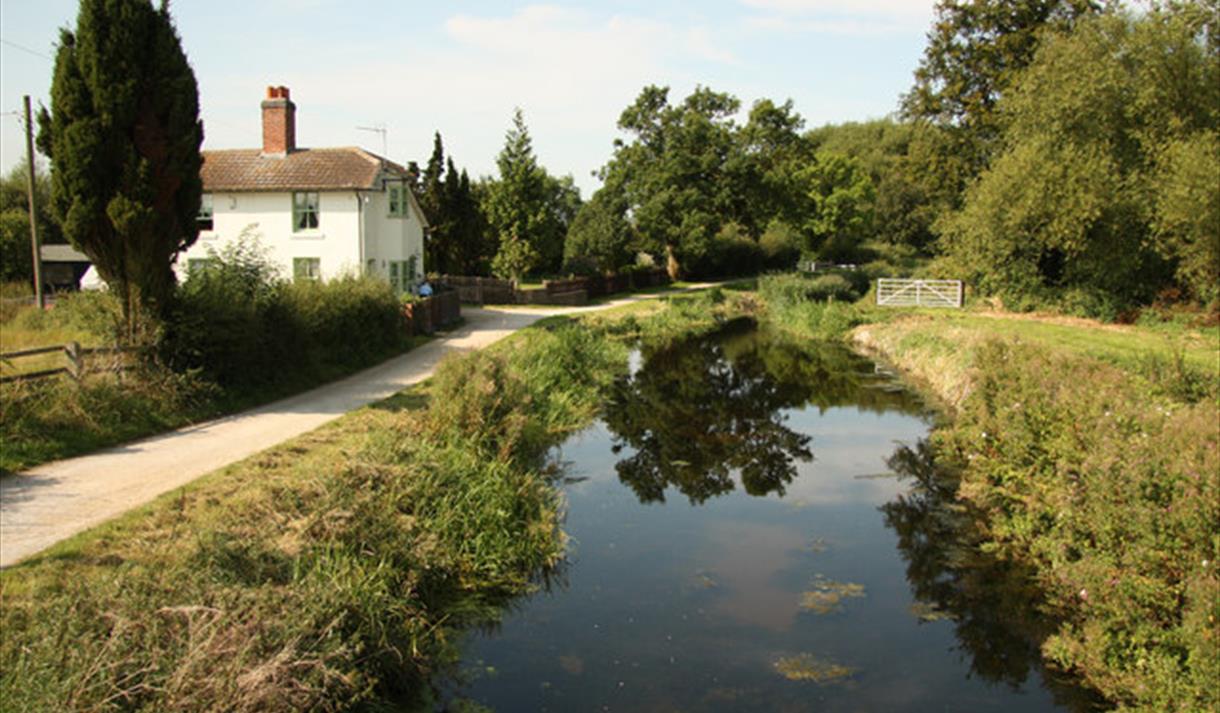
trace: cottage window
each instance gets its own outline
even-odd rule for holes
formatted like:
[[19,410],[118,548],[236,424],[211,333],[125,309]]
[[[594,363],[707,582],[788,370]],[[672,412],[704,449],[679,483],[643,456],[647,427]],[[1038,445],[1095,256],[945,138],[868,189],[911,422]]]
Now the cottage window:
[[388,189],[389,211],[389,215],[393,217],[403,217],[407,216],[407,203],[408,201],[406,193],[408,189],[403,186],[390,186]]
[[417,276],[416,271],[417,257],[413,256],[406,261],[390,261],[388,265],[389,271],[389,281],[392,287],[395,291],[400,293],[408,291],[415,281]]
[[212,231],[214,227],[213,216],[213,206],[212,195],[204,192],[201,196],[200,208],[197,217],[198,229],[201,231]]
[[313,257],[293,258],[293,273],[295,281],[316,281],[320,280],[320,258]]
[[296,232],[317,229],[319,224],[318,210],[319,202],[319,194],[315,192],[294,192],[293,197],[293,231]]
[[368,259],[366,265],[366,275],[374,275],[377,273],[376,264],[376,259]]

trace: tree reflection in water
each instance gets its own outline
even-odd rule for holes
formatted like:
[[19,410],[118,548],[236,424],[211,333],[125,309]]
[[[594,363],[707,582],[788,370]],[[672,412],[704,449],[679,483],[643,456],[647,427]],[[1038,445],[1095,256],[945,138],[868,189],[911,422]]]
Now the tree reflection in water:
[[981,550],[980,514],[968,511],[956,497],[959,481],[952,469],[936,462],[934,449],[924,440],[913,448],[902,446],[889,458],[888,465],[899,477],[912,480],[912,490],[880,508],[887,524],[898,536],[898,550],[907,564],[907,577],[924,618],[952,618],[960,650],[968,656],[972,674],[1016,689],[1025,683],[1030,673],[1037,670],[1058,704],[1074,711],[1092,711],[1105,707],[1101,699],[1074,685],[1070,678],[1044,667],[1039,652],[1040,645],[1053,630],[1051,622],[1038,611],[1039,597],[1031,570],[1015,562],[997,560]]
[[910,396],[893,391],[861,388],[877,380],[870,363],[837,344],[807,348],[772,334],[760,333],[751,321],[729,324],[721,333],[644,351],[642,366],[634,375],[620,379],[613,387],[602,417],[614,437],[614,453],[631,452],[615,465],[620,481],[632,488],[641,502],[664,502],[666,488],[673,486],[695,505],[735,489],[734,473],[738,475],[745,491],[751,495],[784,494],[786,485],[795,477],[797,461],[811,461],[810,437],[790,430],[783,410],[813,404],[822,409],[848,404],[881,411],[900,405],[915,408]]

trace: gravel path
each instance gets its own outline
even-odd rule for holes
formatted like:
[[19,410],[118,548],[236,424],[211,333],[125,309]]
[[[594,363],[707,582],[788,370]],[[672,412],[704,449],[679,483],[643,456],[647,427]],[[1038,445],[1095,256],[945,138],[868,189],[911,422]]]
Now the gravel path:
[[23,473],[0,478],[0,568],[8,566],[55,543],[145,503],[196,478],[316,428],[355,409],[386,398],[429,377],[442,358],[451,351],[479,349],[550,315],[593,311],[653,297],[642,294],[591,307],[556,309],[482,309],[463,307],[464,325],[420,347],[342,380],[251,410],[76,458],[45,464]]

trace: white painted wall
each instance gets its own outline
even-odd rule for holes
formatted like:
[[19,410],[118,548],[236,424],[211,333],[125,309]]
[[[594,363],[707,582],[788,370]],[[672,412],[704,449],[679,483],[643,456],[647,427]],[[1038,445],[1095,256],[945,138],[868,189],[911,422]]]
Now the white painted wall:
[[421,276],[425,273],[423,243],[423,227],[418,214],[412,209],[404,216],[389,216],[388,191],[366,193],[368,200],[365,204],[365,259],[374,261],[374,274],[388,278],[388,265],[390,261],[406,261],[412,256],[416,256],[417,274]]
[[[207,258],[210,250],[220,251],[249,228],[285,279],[293,278],[293,258],[319,257],[322,279],[329,279],[348,273],[358,274],[364,271],[368,260],[374,260],[374,274],[387,278],[389,261],[404,261],[416,255],[419,274],[424,274],[423,228],[420,217],[412,208],[405,217],[390,216],[387,191],[339,191],[319,192],[319,227],[315,230],[293,233],[292,228],[292,193],[251,192],[239,193],[213,193],[213,231],[202,232],[195,244],[179,256],[176,267],[180,279],[185,279],[190,259]],[[359,244],[363,233],[364,249]]]
[[348,272],[360,271],[359,217],[356,191],[319,192],[318,229],[301,232],[292,232],[292,193],[253,192],[239,193],[213,193],[213,231],[202,232],[195,244],[179,256],[176,267],[180,278],[184,279],[190,259],[207,257],[210,250],[220,251],[227,244],[236,240],[248,228],[266,251],[269,258],[279,269],[282,277],[291,279],[293,275],[293,258],[319,257],[322,279],[329,279]]

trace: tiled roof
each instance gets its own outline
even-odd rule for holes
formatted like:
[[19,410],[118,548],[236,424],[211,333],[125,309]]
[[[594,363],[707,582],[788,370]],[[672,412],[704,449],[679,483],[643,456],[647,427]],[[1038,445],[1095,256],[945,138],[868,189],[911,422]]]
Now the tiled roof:
[[266,156],[258,149],[208,150],[202,152],[204,158],[201,173],[204,192],[238,191],[340,190],[345,189],[369,190],[379,188],[376,183],[383,170],[390,175],[406,175],[403,167],[362,149],[354,147],[343,148],[297,149],[284,156]]

